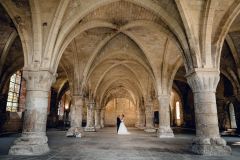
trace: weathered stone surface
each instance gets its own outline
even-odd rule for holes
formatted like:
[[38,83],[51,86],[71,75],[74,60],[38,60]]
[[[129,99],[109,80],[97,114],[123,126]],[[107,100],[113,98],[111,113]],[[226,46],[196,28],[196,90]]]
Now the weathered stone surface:
[[225,141],[220,137],[219,132],[217,115],[217,111],[215,93],[216,89],[219,79],[219,72],[215,70],[203,69],[196,69],[196,71],[188,75],[187,78],[189,84],[192,88],[194,95],[195,118],[196,124],[196,137],[193,141],[192,147],[192,151],[198,154],[211,155],[219,155],[217,154],[223,155],[231,153],[231,147],[227,146]]
[[100,125],[101,123],[101,128],[104,128],[105,124],[105,109],[101,109],[101,120]]
[[72,136],[78,137],[79,138],[83,137],[84,133],[83,135],[82,120],[82,114],[83,100],[83,96],[77,95],[73,95],[72,98],[72,105],[70,113],[71,115],[71,126],[68,130],[66,134],[67,137]]
[[87,110],[87,124],[85,128],[84,127],[84,131],[91,132],[95,132],[96,130],[94,124],[94,111],[95,103],[90,101],[89,103],[88,101]]
[[219,137],[213,138],[206,138],[198,137],[194,139],[192,145],[192,151],[195,153],[203,155],[218,156],[227,155],[231,154],[231,149],[230,147],[226,145],[226,141],[223,139]]
[[[216,1],[197,0],[189,2],[189,0],[134,0],[130,1],[114,0],[100,0],[83,1],[77,0],[65,1],[47,1],[41,5],[41,1],[15,0],[2,0],[0,7],[0,93],[8,83],[9,78],[15,71],[21,69],[24,65],[24,70],[32,70],[28,73],[24,72],[24,76],[28,81],[27,109],[24,124],[24,132],[45,132],[46,112],[46,93],[51,86],[52,76],[48,75],[57,72],[60,76],[58,80],[57,90],[60,92],[64,83],[69,82],[71,92],[77,90],[77,94],[83,90],[95,98],[100,105],[99,110],[106,106],[109,101],[116,98],[127,98],[133,102],[136,108],[143,102],[144,97],[151,95],[156,98],[156,94],[168,94],[171,89],[175,79],[185,83],[184,73],[179,77],[174,76],[181,65],[188,74],[188,82],[194,92],[197,137],[211,138],[218,137],[218,112],[222,129],[236,128],[235,119],[228,120],[223,108],[227,101],[233,101],[238,104],[240,87],[239,82],[240,72],[239,53],[239,46],[240,4],[239,0],[226,0]],[[82,132],[82,105],[73,104],[71,113],[72,119],[70,133],[74,134]],[[170,130],[168,102],[161,102],[160,106],[168,106],[159,108],[160,120],[159,134],[171,135]],[[215,94],[219,79],[218,69],[229,82],[221,89],[234,92],[219,98],[224,99],[221,109],[217,110]],[[104,121],[101,115],[97,110],[95,122],[96,129],[102,127]],[[192,106],[185,102],[191,110],[185,118],[191,123],[190,127],[195,127],[193,121]],[[146,116],[146,129],[152,129],[151,120],[152,116],[149,112]],[[144,126],[141,114],[138,114],[138,121],[135,125],[141,128]],[[4,114],[5,108],[4,104],[2,111]],[[91,130],[93,125],[88,125]],[[230,121],[234,125],[230,126]]]
[[148,99],[149,100],[145,103],[147,103],[145,107],[146,123],[146,125],[144,131],[147,132],[156,132],[156,130],[153,123],[153,112],[152,107],[153,109],[153,104],[152,100]]
[[145,114],[143,108],[142,109],[140,105],[137,111],[137,123],[136,121],[135,127],[139,128],[140,129],[144,129],[145,127]]
[[100,108],[96,108],[95,111],[95,127],[96,129],[100,129],[101,127],[101,109]]
[[34,155],[43,154],[49,151],[46,134],[47,106],[48,108],[48,92],[53,81],[55,77],[47,71],[34,72],[30,71],[24,71],[24,76],[27,81],[27,89],[26,106],[26,110],[24,116],[23,131],[21,137],[15,141],[13,146],[9,149],[9,154],[16,155]]
[[159,128],[157,134],[158,137],[161,138],[167,138],[174,137],[173,131],[172,130],[170,126],[170,106],[169,108],[170,100],[170,95],[158,95],[159,107],[159,115],[160,119],[159,120]]
[[170,126],[160,126],[157,132],[157,136],[160,138],[173,138],[174,136],[173,132]]

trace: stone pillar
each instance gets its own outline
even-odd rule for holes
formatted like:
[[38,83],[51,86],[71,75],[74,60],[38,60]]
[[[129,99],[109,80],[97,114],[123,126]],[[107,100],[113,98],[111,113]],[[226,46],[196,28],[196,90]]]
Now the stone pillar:
[[95,132],[96,130],[94,124],[94,111],[95,103],[91,101],[90,101],[87,106],[87,124],[85,128],[85,131],[90,132]]
[[145,127],[145,118],[144,109],[139,107],[137,111],[137,123],[136,121],[135,127],[139,128],[140,129],[144,129]]
[[101,128],[104,128],[105,118],[105,109],[101,109],[101,123],[100,121]]
[[220,78],[219,71],[211,69],[198,69],[193,72],[187,75],[187,80],[192,89],[194,96],[195,119],[196,125],[196,136],[193,142],[192,147],[192,151],[198,154],[211,155],[223,155],[231,153],[231,147],[227,146],[225,140],[220,137],[219,133],[218,122],[216,102],[216,95],[215,97],[216,88]]
[[170,126],[170,106],[169,108],[170,100],[170,95],[160,95],[158,96],[159,104],[159,122],[158,137],[161,138],[169,138],[174,137],[173,131],[172,130]]
[[153,106],[152,101],[148,101],[150,102],[145,102],[147,103],[145,109],[146,121],[146,125],[144,131],[147,132],[156,132],[156,129],[154,128],[153,119],[153,115],[154,117],[152,109]]
[[101,117],[100,119],[101,115],[101,109],[100,108],[96,108],[95,113],[95,127],[96,129],[100,129],[101,127],[101,123],[100,125]]
[[54,75],[47,71],[27,71],[23,71],[23,76],[27,83],[26,104],[26,108],[24,116],[23,129],[21,136],[15,140],[14,145],[10,147],[9,154],[12,155],[40,155],[48,152],[49,150],[48,143],[48,139],[46,135],[46,125],[47,117],[48,99],[49,93],[52,83],[55,79]]
[[83,97],[84,96],[75,94],[75,95],[72,96],[72,104],[70,110],[71,126],[67,132],[66,135],[67,137],[71,137],[73,136],[78,137],[78,138],[83,136],[82,119],[83,102]]

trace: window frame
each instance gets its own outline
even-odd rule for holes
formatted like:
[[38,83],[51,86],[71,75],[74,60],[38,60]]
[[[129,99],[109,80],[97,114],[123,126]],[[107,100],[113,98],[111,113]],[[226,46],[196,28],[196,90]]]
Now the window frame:
[[[10,77],[9,83],[9,87],[7,101],[6,107],[6,111],[13,112],[18,112],[19,106],[20,97],[22,84],[22,71],[20,70],[16,72]],[[11,93],[11,97],[10,95]]]

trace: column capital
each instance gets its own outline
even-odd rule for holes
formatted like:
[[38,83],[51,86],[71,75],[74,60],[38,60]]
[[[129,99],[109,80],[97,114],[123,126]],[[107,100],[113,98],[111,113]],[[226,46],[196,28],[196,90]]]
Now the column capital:
[[53,83],[55,82],[56,78],[56,74],[54,74],[48,71],[43,70],[37,71],[27,70],[23,70],[23,77],[27,82],[26,84],[27,90],[32,90],[45,91],[49,91],[52,84]]
[[220,74],[219,70],[212,68],[196,68],[194,71],[186,75],[186,76],[188,83],[192,89],[194,93],[199,92],[215,92],[217,87],[217,85],[220,79]]

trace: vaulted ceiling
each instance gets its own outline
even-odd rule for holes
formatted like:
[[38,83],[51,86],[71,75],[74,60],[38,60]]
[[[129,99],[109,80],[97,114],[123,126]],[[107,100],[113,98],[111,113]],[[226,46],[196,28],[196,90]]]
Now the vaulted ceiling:
[[[60,63],[59,73],[64,68],[70,81],[83,83],[82,86],[86,85],[93,97],[97,99],[104,105],[113,98],[118,98],[123,97],[131,99],[136,104],[143,97],[151,96],[152,97],[157,94],[157,86],[164,86],[161,84],[156,83],[156,79],[164,83],[168,84],[171,77],[182,64],[181,54],[181,50],[176,40],[162,21],[159,16],[137,5],[123,1],[119,1],[99,8],[95,10],[82,19],[80,23],[84,25],[90,22],[100,23],[94,28],[90,28],[82,32],[75,36],[65,50]],[[107,24],[107,26],[102,25]]]

